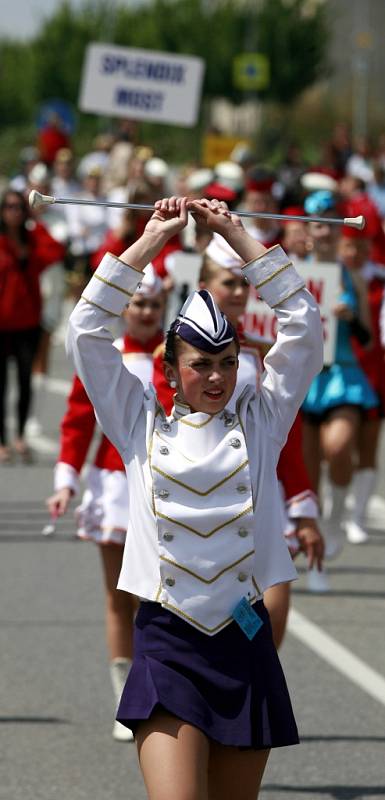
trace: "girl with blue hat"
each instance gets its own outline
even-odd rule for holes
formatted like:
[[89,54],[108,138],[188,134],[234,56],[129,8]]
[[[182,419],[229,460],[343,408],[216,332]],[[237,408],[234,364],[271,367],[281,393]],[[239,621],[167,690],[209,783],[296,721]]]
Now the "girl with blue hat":
[[[118,711],[118,720],[134,731],[149,800],[171,795],[176,800],[186,797],[255,800],[270,749],[298,742],[298,735],[285,682],[273,641],[268,617],[262,601],[266,587],[295,578],[296,572],[281,532],[276,466],[279,453],[312,378],[322,367],[322,335],[319,308],[279,245],[268,250],[245,232],[240,220],[216,201],[171,198],[156,202],[156,210],[140,238],[119,257],[106,254],[70,318],[68,348],[105,432],[122,455],[130,491],[128,528],[118,588],[135,594],[142,600],[135,624],[134,659]],[[141,279],[142,271],[169,239],[185,227],[189,211],[228,241],[244,262],[244,274],[276,312],[279,328],[277,339],[265,360],[265,371],[260,387],[246,386],[233,410],[227,408],[237,380],[238,344],[235,331],[206,290],[191,293],[167,335],[165,373],[177,390],[172,415],[166,416],[152,388],[145,390],[141,382],[124,368],[109,329],[114,318],[119,317]]]

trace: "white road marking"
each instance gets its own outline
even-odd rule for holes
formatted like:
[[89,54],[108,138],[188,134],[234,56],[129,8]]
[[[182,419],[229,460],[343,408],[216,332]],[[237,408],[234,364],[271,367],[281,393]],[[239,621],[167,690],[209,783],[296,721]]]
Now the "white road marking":
[[298,611],[292,608],[289,613],[288,626],[289,632],[328,663],[376,700],[385,706],[385,678],[369,666],[345,647]]

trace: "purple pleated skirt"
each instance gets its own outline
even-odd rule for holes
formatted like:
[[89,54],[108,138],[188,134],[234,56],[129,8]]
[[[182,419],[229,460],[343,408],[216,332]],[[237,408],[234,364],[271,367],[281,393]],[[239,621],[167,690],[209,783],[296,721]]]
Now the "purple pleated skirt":
[[252,606],[264,622],[251,642],[235,621],[213,636],[206,635],[155,602],[142,602],[135,621],[134,645],[134,661],[125,686],[117,713],[117,719],[135,732],[140,721],[148,719],[156,708],[161,708],[202,730],[209,738],[225,745],[261,749],[298,744],[298,733],[283,672],[272,638],[269,616],[261,599]]

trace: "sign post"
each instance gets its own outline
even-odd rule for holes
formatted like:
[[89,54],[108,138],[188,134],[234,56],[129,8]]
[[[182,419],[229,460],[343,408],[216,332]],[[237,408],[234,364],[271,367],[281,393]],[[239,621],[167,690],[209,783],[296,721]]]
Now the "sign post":
[[106,115],[191,127],[195,125],[198,117],[204,68],[204,62],[201,58],[97,43],[91,43],[87,49],[82,76],[79,100],[79,106],[82,111]]

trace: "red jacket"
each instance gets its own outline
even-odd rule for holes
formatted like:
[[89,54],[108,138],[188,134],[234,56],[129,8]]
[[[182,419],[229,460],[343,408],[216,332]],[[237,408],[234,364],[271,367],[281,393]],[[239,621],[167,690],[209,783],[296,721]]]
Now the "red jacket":
[[53,239],[44,226],[40,223],[33,223],[34,227],[28,231],[27,245],[28,249],[28,256],[26,265],[21,265],[13,242],[6,234],[0,234],[0,331],[16,331],[30,329],[39,325],[41,313],[41,298],[39,276],[43,270],[64,258],[65,250],[63,246]]
[[[104,241],[101,246],[91,259],[91,266],[95,271],[106,252],[109,252],[118,257],[120,256],[123,250],[129,246],[132,242],[136,240],[137,236],[131,240],[124,240],[116,235],[115,231],[109,230]],[[179,237],[175,236],[169,240],[156,257],[152,261],[154,269],[158,276],[163,279],[168,274],[164,262],[166,258],[171,252],[182,250]]]
[[51,165],[55,158],[57,151],[62,148],[71,148],[71,143],[67,134],[54,126],[47,125],[46,127],[41,130],[38,139],[38,146],[41,158],[46,164]]
[[[80,379],[75,375],[70,393],[68,398],[67,409],[61,424],[60,452],[58,462],[70,465],[79,474],[85,462],[94,432],[96,420],[93,406],[88,397]],[[100,469],[124,471],[124,466],[118,451],[103,433],[93,464]],[[128,335],[124,337],[122,345],[122,353],[153,353],[163,339],[163,335],[161,331],[144,345]]]

